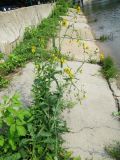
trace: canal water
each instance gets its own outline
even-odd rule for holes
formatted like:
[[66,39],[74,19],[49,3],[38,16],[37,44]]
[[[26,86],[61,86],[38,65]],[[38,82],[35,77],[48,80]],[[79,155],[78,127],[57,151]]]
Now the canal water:
[[120,69],[120,0],[84,0],[84,12],[88,18],[89,25],[91,26],[93,33],[96,39],[97,39],[104,35],[104,36],[108,38],[107,40],[103,42],[97,41],[97,43],[100,48],[101,52],[104,52],[105,55],[111,55],[119,67]]

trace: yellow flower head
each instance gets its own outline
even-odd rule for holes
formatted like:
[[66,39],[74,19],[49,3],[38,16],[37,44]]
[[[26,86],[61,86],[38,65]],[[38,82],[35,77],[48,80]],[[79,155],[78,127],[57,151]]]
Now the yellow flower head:
[[83,43],[83,48],[84,50],[89,49],[89,47],[84,41]]
[[62,57],[60,60],[61,65],[62,64],[66,63],[66,60]]
[[80,43],[80,39],[76,39],[78,40],[75,42]]
[[69,24],[67,20],[65,19],[63,19],[62,22],[62,26],[67,27],[68,27]]
[[100,61],[102,62],[104,59],[105,58],[104,53],[100,53]]
[[71,68],[68,67],[64,69],[64,71],[69,77],[73,79],[74,77],[74,75],[71,69]]
[[36,51],[36,46],[32,46],[32,50],[31,48],[32,53],[35,53]]
[[81,9],[79,5],[77,8],[77,13],[80,13],[81,11]]

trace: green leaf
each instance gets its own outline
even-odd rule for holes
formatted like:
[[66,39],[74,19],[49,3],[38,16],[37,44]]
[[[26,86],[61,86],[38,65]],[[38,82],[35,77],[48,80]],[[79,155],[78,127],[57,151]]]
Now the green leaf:
[[45,159],[48,160],[53,160],[52,156],[49,154],[48,153]]
[[50,137],[51,135],[51,133],[49,132],[41,131],[39,134],[39,136],[46,137]]
[[0,146],[2,147],[4,144],[4,137],[2,136],[0,136]]
[[14,124],[13,123],[10,127],[10,133],[12,137],[14,136],[16,129],[16,125]]
[[13,139],[9,139],[9,144],[11,145],[12,149],[12,150],[16,150],[16,146]]
[[18,119],[16,121],[17,126],[25,125],[27,123],[24,121],[22,121]]
[[16,126],[17,130],[19,136],[25,136],[26,134],[26,128],[25,130],[24,126]]
[[1,119],[0,120],[0,128],[2,128],[3,123]]
[[11,126],[10,125],[14,124],[14,118],[11,116],[10,116],[5,119],[5,120],[7,124],[7,125]]
[[81,157],[79,155],[78,157],[76,157],[72,160],[81,160]]
[[21,154],[20,153],[16,153],[12,155],[11,159],[14,160],[19,160],[21,158]]
[[5,155],[4,154],[1,158],[0,156],[0,160],[20,160],[21,158],[21,154],[19,153],[9,154],[9,153]]
[[38,152],[41,156],[42,155],[44,151],[44,149],[40,146],[39,145],[37,146]]
[[25,123],[25,120],[24,122],[25,117],[30,117],[31,114],[30,114],[29,110],[26,110],[22,109],[18,111],[20,112],[17,113],[17,117],[23,122]]

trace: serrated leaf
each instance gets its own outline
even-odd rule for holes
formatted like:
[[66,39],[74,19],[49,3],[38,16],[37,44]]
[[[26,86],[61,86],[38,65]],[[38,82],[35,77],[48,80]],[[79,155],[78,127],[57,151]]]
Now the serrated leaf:
[[16,146],[13,140],[14,139],[9,139],[9,143],[11,146],[12,150],[16,150]]
[[0,146],[2,147],[4,144],[4,137],[2,136],[0,136]]
[[24,121],[22,121],[18,119],[16,121],[16,125],[20,126],[26,124],[26,122]]
[[16,129],[16,125],[14,124],[13,123],[10,127],[10,133],[12,137],[14,136]]
[[19,136],[25,136],[26,134],[26,128],[25,130],[24,126],[16,126],[17,131]]
[[5,119],[5,120],[8,126],[9,124],[9,126],[13,124],[14,124],[14,120],[12,116],[11,118],[10,116]]

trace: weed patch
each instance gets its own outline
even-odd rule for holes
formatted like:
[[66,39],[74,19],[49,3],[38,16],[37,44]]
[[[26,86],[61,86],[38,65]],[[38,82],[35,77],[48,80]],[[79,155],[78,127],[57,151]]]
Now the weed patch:
[[109,56],[107,57],[105,57],[102,62],[102,70],[101,71],[106,79],[115,78],[118,72],[117,68],[114,63],[113,59]]
[[119,160],[120,158],[120,143],[118,142],[115,143],[105,147],[105,151],[109,154],[107,155],[110,155],[110,157],[116,159],[114,160]]
[[[35,58],[36,58],[34,53],[32,51],[32,47],[34,46],[38,49],[34,52],[37,53],[43,48],[45,49],[47,47],[47,43],[49,39],[55,37],[55,35],[56,35],[60,18],[60,14],[61,16],[64,15],[67,11],[68,7],[68,3],[66,3],[62,0],[61,2],[56,2],[56,6],[51,16],[43,20],[40,25],[39,25],[35,28],[27,28],[25,32],[23,41],[21,42],[20,43],[7,58],[8,59],[3,62],[5,63],[0,63],[0,74],[1,78],[0,81],[4,78],[5,80],[5,76],[13,72],[19,67],[23,67],[27,62],[32,60],[33,62]],[[3,54],[0,54],[0,58],[2,55]],[[2,85],[0,85],[0,89],[2,86]],[[0,83],[2,84],[2,82],[0,82]]]
[[[35,66],[36,70],[36,76],[33,87],[34,99],[32,106],[29,108],[24,108],[20,102],[19,96],[15,94],[11,97],[5,97],[3,101],[0,105],[0,144],[0,160],[37,160],[80,160],[80,157],[74,158],[71,152],[67,152],[62,146],[63,143],[62,134],[68,131],[65,121],[61,118],[61,114],[63,110],[67,107],[67,104],[63,97],[63,93],[68,86],[73,84],[75,76],[73,72],[68,66],[63,70],[63,63],[65,62],[65,58],[57,48],[54,48],[50,51],[46,49],[48,40],[52,37],[54,38],[57,32],[57,28],[60,19],[59,16],[64,14],[67,10],[67,3],[63,0],[59,0],[53,13],[49,18],[44,20],[36,29],[27,29],[24,37],[24,41],[16,48],[13,54],[9,56],[8,60],[2,65],[0,70],[2,75],[6,75],[14,71],[15,67],[19,67],[18,64],[23,65],[27,60],[34,59]],[[59,77],[62,77],[63,81],[59,81]],[[7,63],[9,66],[8,68]],[[51,89],[54,88],[54,90]]]

